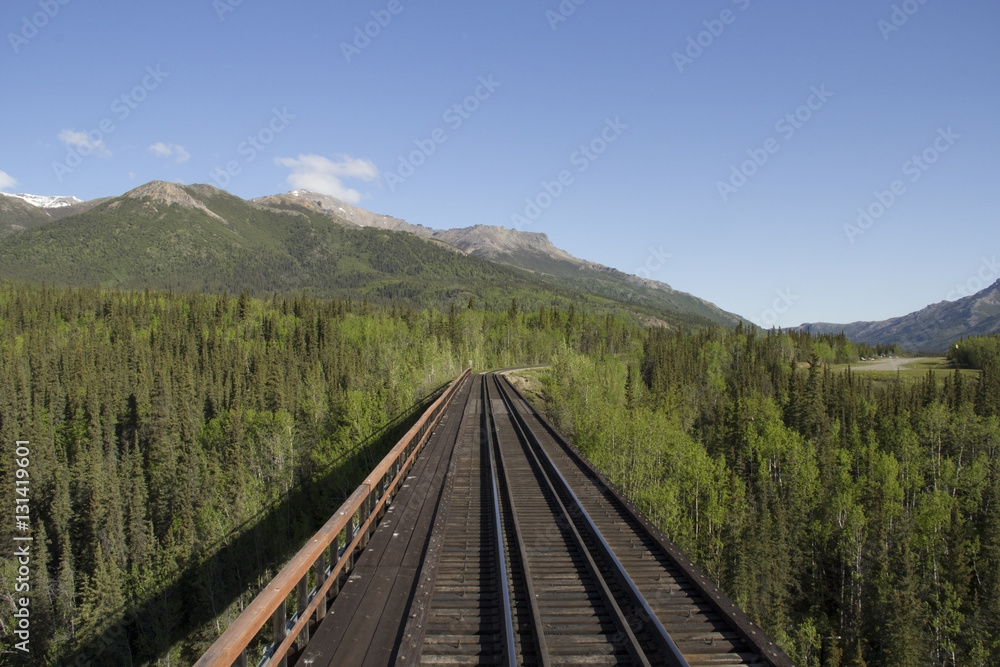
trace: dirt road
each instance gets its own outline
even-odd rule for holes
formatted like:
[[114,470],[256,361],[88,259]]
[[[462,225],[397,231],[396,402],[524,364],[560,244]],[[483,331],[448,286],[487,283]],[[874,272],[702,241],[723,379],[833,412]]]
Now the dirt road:
[[903,369],[907,366],[914,363],[935,361],[935,358],[925,357],[919,357],[917,358],[890,358],[880,359],[875,362],[861,362],[851,365],[851,369],[855,371],[894,371]]

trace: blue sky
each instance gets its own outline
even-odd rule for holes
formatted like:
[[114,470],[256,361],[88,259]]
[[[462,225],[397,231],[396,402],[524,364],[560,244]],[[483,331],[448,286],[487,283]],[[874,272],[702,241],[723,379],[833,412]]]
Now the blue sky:
[[74,195],[86,199],[117,194],[154,179],[216,184],[245,199],[303,187],[335,194],[369,209],[439,229],[485,223],[545,233],[558,246],[580,257],[666,282],[764,325],[887,318],[972,292],[1000,278],[998,157],[1000,153],[1000,5],[989,0],[819,3],[750,0],[481,2],[385,0],[346,3],[246,0],[117,1],[9,0],[0,7],[0,119],[0,191]]

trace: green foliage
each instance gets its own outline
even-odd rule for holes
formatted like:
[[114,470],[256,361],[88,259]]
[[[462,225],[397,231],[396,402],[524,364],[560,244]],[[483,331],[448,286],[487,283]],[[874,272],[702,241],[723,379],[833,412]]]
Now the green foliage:
[[979,336],[961,340],[948,350],[948,359],[953,361],[964,367],[982,370],[988,366],[995,366],[1000,365],[1000,335],[993,335],[989,336]]
[[[843,341],[796,332],[759,334],[740,327],[733,331],[703,330],[686,334],[656,330],[641,333],[614,358],[563,350],[543,379],[548,410],[584,453],[790,653],[798,665],[981,665],[1000,664],[1000,628],[984,619],[996,617],[1000,574],[1000,423],[996,417],[1000,402],[986,369],[974,383],[949,373],[942,383],[932,372],[919,383],[880,383],[847,371],[834,375],[821,361],[836,361]],[[631,380],[631,366],[639,366],[641,382]]]
[[[982,370],[975,389],[975,399],[977,413],[1000,416],[1000,335],[975,337],[962,340],[949,350],[947,357],[958,365]],[[949,387],[944,388],[946,395],[950,394],[951,402],[955,403],[968,399],[967,392],[963,391],[961,377],[956,369],[955,378]]]
[[[588,455],[802,664],[997,664],[1000,658],[1000,396],[997,365],[985,352],[979,377],[929,374],[919,382],[876,382],[849,371],[834,375],[822,361],[869,353],[835,336],[706,328],[689,332],[638,328],[633,317],[585,300],[532,291],[526,280],[523,290],[500,281],[479,293],[432,288],[442,307],[419,309],[404,298],[318,299],[301,293],[261,298],[250,285],[236,296],[0,285],[0,438],[32,440],[32,518],[37,547],[33,644],[37,664],[62,664],[80,657],[97,664],[190,663],[365,475],[423,400],[472,360],[477,369],[553,363],[544,383],[550,413]],[[396,241],[373,229],[353,240],[377,249],[360,271]],[[414,268],[402,246],[373,276]],[[11,460],[0,460],[0,484],[11,489]],[[0,562],[0,580],[12,590],[12,562]],[[299,234],[309,219],[290,216],[289,237]],[[241,209],[233,203],[228,222],[239,229]]]
[[[32,527],[37,546],[32,617],[33,664],[190,664],[369,472],[420,409],[421,402],[473,361],[479,369],[539,364],[564,349],[604,356],[631,348],[636,331],[620,317],[589,315],[550,304],[536,312],[509,309],[509,295],[496,308],[468,308],[466,295],[448,312],[313,298],[303,294],[257,299],[247,290],[237,296],[29,287],[0,283],[0,440],[31,440]],[[12,591],[16,561],[0,561],[0,583]],[[13,489],[12,458],[0,458],[0,485]],[[1,611],[3,627],[12,628],[12,607]],[[7,522],[0,537],[10,542],[13,526]]]
[[[573,273],[526,270],[468,255],[446,245],[405,232],[353,227],[307,209],[286,210],[256,205],[205,185],[177,188],[205,207],[171,204],[156,198],[119,197],[62,220],[0,237],[0,279],[132,289],[145,288],[208,293],[247,292],[248,296],[264,297],[276,293],[289,295],[305,290],[320,298],[363,299],[371,303],[405,302],[412,307],[446,308],[459,299],[495,310],[516,301],[523,312],[551,306],[566,309],[572,303],[609,312],[625,311],[678,324],[699,326],[732,319],[691,296],[632,284],[621,275],[590,270],[584,278],[578,266]],[[0,208],[0,221],[14,220],[15,212]],[[15,200],[12,204],[29,211],[35,208]]]

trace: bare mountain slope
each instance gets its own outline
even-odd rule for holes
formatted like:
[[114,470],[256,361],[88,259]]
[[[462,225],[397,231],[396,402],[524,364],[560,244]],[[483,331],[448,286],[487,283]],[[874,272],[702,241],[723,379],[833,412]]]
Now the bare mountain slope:
[[291,192],[252,199],[251,202],[276,208],[304,208],[311,211],[327,215],[357,226],[409,232],[425,237],[433,236],[434,230],[420,225],[415,225],[391,216],[377,214],[355,207],[332,196],[315,193],[305,190],[296,190]]

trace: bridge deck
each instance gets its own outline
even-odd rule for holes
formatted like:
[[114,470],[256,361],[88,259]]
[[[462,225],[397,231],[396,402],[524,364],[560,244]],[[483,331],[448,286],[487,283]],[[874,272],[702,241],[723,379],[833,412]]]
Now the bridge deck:
[[328,665],[367,665],[383,667],[394,662],[422,561],[462,423],[470,419],[475,421],[478,408],[469,398],[474,382],[466,382],[447,411],[416,462],[402,489],[397,494],[363,552],[359,554],[356,566],[306,648],[297,664]]
[[555,664],[732,665],[790,667],[792,662],[723,594],[524,401],[490,376],[473,376],[461,386],[365,547],[357,553],[356,565],[295,665],[364,665]]

